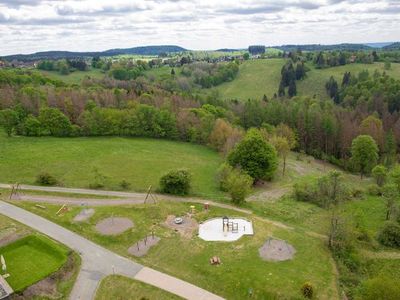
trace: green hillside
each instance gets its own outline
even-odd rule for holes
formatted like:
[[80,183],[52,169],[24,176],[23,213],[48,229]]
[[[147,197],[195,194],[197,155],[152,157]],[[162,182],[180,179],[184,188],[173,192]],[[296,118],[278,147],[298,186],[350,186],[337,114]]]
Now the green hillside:
[[[272,97],[277,92],[280,80],[280,71],[285,62],[285,59],[267,59],[263,60],[252,60],[243,62],[240,67],[238,76],[233,81],[222,84],[215,88],[220,94],[223,99],[237,99],[244,100],[250,98],[261,99],[265,93],[268,97]],[[391,63],[391,69],[384,71],[384,63],[375,63],[373,64],[353,64],[323,69],[316,69],[310,64],[306,65],[311,69],[307,74],[307,78],[301,81],[297,81],[297,87],[298,95],[307,95],[312,96],[316,95],[323,98],[327,97],[325,90],[325,84],[332,75],[336,80],[340,83],[344,73],[348,71],[357,75],[360,71],[367,70],[372,74],[376,69],[380,72],[385,72],[396,79],[400,79],[400,64]]]
[[[8,138],[1,132],[0,137],[0,158],[2,162],[0,166],[0,182],[17,182],[29,184],[34,184],[38,173],[47,172],[56,177],[62,185],[74,187],[88,187],[95,182],[102,181],[105,189],[120,189],[120,183],[124,180],[131,184],[130,189],[137,191],[145,191],[150,185],[157,188],[160,177],[170,169],[183,168],[189,169],[193,176],[192,185],[194,194],[206,197],[221,196],[215,181],[215,175],[221,161],[217,153],[205,147],[187,143],[139,138],[118,138],[114,137],[92,138],[53,138],[49,137],[35,138],[24,137]],[[105,178],[95,178],[100,176]]]
[[240,66],[238,76],[231,82],[224,83],[216,87],[223,99],[241,99],[256,98],[261,99],[265,93],[269,98],[277,91],[280,79],[280,72],[281,68],[284,63],[284,59],[265,59],[261,60],[251,60],[243,62]]

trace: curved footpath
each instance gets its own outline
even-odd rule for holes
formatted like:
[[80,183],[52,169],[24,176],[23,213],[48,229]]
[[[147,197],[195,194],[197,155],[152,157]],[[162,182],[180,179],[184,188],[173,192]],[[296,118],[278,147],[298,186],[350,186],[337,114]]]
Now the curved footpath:
[[94,299],[97,287],[102,279],[109,275],[118,274],[150,284],[187,299],[200,300],[222,300],[223,298],[182,280],[143,266],[133,261],[116,254],[90,241],[85,238],[54,223],[27,211],[6,202],[0,201],[0,213],[45,234],[54,239],[64,244],[81,255],[82,261],[81,269],[70,296],[70,300],[85,300]]

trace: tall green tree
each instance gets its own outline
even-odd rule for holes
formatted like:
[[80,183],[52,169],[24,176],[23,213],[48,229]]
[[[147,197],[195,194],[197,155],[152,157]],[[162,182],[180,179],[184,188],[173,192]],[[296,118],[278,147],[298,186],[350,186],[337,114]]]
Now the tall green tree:
[[296,96],[297,92],[297,90],[295,80],[291,80],[289,84],[288,93],[289,97],[293,97]]
[[361,178],[363,178],[363,175],[368,174],[377,163],[379,157],[378,152],[378,147],[375,141],[371,136],[367,135],[360,135],[352,141],[351,152],[351,158],[353,162],[355,167],[357,168],[360,173]]
[[397,143],[392,129],[391,128],[387,134],[386,134],[385,138],[384,151],[383,158],[384,164],[388,167],[392,166],[396,161]]
[[17,112],[11,109],[5,109],[0,111],[0,124],[4,129],[8,136],[11,136],[13,131],[18,124],[18,116]]
[[243,140],[232,150],[228,156],[228,162],[231,166],[240,168],[253,178],[254,181],[263,179],[268,180],[272,179],[278,165],[277,152],[273,146],[266,142],[259,130],[253,128],[249,130]]

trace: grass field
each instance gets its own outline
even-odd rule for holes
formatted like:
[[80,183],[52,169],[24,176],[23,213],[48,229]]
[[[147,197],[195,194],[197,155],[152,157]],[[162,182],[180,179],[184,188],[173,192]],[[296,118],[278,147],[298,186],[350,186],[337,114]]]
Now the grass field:
[[223,99],[236,99],[247,100],[248,98],[261,99],[265,93],[269,97],[271,97],[277,92],[281,76],[280,71],[285,61],[284,59],[264,59],[260,60],[252,60],[244,61],[240,66],[238,75],[233,81],[221,84],[215,88],[220,94]]
[[[285,59],[264,59],[262,60],[251,60],[243,62],[240,66],[238,75],[233,81],[222,84],[215,88],[220,94],[223,99],[235,99],[246,100],[250,98],[261,99],[265,93],[270,98],[277,92],[281,78],[280,71],[285,62]],[[376,69],[381,72],[385,71],[390,76],[400,80],[400,64],[392,63],[391,69],[384,71],[384,63],[375,63],[373,64],[351,64],[331,68],[321,69],[315,69],[313,65],[307,64],[310,69],[305,79],[297,82],[297,87],[298,95],[308,96],[312,96],[316,95],[322,98],[328,98],[325,89],[325,84],[332,75],[340,84],[344,73],[348,71],[355,75],[364,70],[368,70],[371,76]]]
[[199,196],[210,197],[220,197],[224,195],[218,189],[215,179],[216,172],[222,160],[217,153],[205,147],[181,142],[136,138],[103,137],[99,138],[59,138],[43,137],[39,138],[19,137],[8,138],[1,132],[0,139],[0,158],[2,162],[0,166],[0,182],[12,183],[17,182],[28,184],[35,184],[36,176],[41,172],[48,172],[54,176],[65,186],[86,188],[95,181],[95,170],[105,176],[104,189],[120,189],[119,184],[123,179],[131,184],[131,190],[144,191],[151,185],[157,189],[160,177],[170,169],[183,168],[188,168],[193,175],[192,184],[192,193]]
[[97,79],[102,79],[105,75],[101,70],[97,69],[91,69],[87,71],[75,71],[67,75],[63,75],[61,74],[57,71],[51,71],[39,70],[41,73],[53,79],[55,79],[63,81],[68,84],[80,84],[82,80],[88,77],[90,78]]
[[316,95],[323,99],[328,97],[326,93],[325,86],[326,83],[332,75],[338,82],[341,86],[342,79],[345,72],[350,72],[354,75],[357,76],[359,72],[364,70],[368,70],[371,76],[375,72],[373,71],[377,70],[382,73],[385,71],[388,75],[396,79],[400,79],[400,64],[392,63],[390,70],[384,70],[384,63],[364,64],[358,64],[349,64],[348,65],[335,67],[323,69],[315,69],[310,63],[308,66],[311,70],[307,73],[307,77],[301,81],[297,81],[297,87],[298,95],[305,95],[312,96]]
[[179,297],[149,285],[122,276],[114,276],[110,276],[103,279],[97,291],[95,300],[107,300],[111,299],[122,300],[136,300],[140,299],[157,300],[161,299],[166,300],[176,300],[183,299]]
[[11,287],[16,291],[20,291],[46,277],[59,269],[67,260],[68,250],[64,247],[51,241],[43,236],[37,235],[29,235],[0,249],[0,253],[4,256],[7,264],[7,271],[11,276],[7,280]]
[[[234,243],[218,243],[206,242],[196,237],[189,239],[183,238],[178,234],[162,225],[169,214],[181,215],[189,210],[190,203],[181,203],[161,202],[156,205],[147,206],[143,205],[129,207],[95,207],[95,214],[88,223],[78,224],[72,222],[73,217],[79,212],[80,207],[72,207],[70,211],[61,217],[54,216],[59,206],[46,205],[47,210],[38,210],[33,203],[18,203],[24,208],[43,216],[88,238],[124,256],[128,256],[127,249],[137,241],[150,233],[151,229],[155,229],[155,234],[161,238],[161,242],[150,250],[146,256],[134,259],[141,263],[188,281],[229,299],[243,299],[247,297],[249,289],[254,290],[253,299],[268,299],[273,296],[279,295],[279,299],[302,299],[299,290],[304,281],[310,281],[314,284],[319,299],[337,299],[336,279],[329,251],[323,239],[310,236],[300,229],[292,230],[279,228],[273,224],[245,215],[253,220],[255,235],[250,237],[244,237]],[[296,257],[291,261],[276,263],[262,261],[258,255],[258,250],[269,236],[287,240],[297,249]],[[127,217],[133,221],[135,225],[134,229],[114,237],[108,237],[98,234],[94,227],[98,221],[111,215]],[[194,217],[199,221],[218,216],[224,215],[233,216],[242,216],[238,212],[212,207],[210,212],[203,212],[201,205],[196,205],[197,213]],[[209,265],[209,258],[216,255],[220,257],[223,264],[217,267]]]

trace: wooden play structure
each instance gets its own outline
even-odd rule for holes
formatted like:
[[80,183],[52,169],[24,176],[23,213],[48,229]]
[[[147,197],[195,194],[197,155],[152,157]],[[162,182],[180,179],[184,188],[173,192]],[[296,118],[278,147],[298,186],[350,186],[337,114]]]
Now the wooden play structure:
[[224,216],[222,220],[223,222],[223,232],[227,232],[238,233],[239,229],[238,223],[231,221],[228,220],[230,219],[226,216]]
[[156,196],[152,193],[152,186],[150,185],[147,191],[146,198],[145,196],[144,204],[146,204],[149,198],[154,201],[153,202],[155,205],[157,202]]

